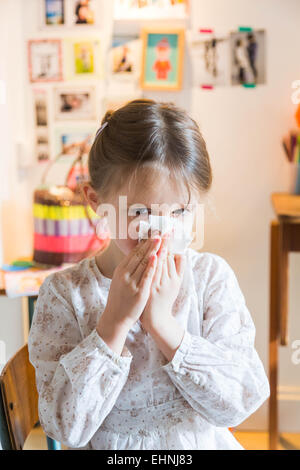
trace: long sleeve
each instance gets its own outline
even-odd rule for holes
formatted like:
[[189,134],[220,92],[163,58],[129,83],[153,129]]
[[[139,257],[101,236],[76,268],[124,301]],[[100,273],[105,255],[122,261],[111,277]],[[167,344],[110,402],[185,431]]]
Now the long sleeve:
[[35,367],[37,388],[39,397],[38,406],[41,425],[48,436],[59,441],[69,447],[77,448],[86,446],[112,408],[128,377],[132,356],[125,344],[122,352],[126,354],[121,356],[110,349],[94,329],[84,339],[72,306],[63,295],[63,289],[57,288],[58,282],[53,283],[51,274],[45,280],[40,288],[28,341],[30,363]]
[[[196,411],[210,423],[216,426],[225,427],[238,425],[254,412],[268,398],[270,393],[268,380],[261,361],[255,349],[255,327],[234,273],[229,264],[221,257],[214,255],[211,272],[207,279],[207,285],[203,297],[203,313],[202,336],[194,335],[186,330],[180,345],[171,361],[163,366],[173,382],[183,396]],[[203,274],[199,271],[198,276]]]

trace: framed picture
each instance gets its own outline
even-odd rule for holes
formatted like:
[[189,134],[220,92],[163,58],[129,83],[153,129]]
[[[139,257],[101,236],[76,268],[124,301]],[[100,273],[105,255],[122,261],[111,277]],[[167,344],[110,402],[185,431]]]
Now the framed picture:
[[37,127],[36,130],[36,149],[37,161],[39,162],[43,162],[47,161],[51,158],[50,155],[50,148],[49,135],[48,128],[46,127]]
[[197,87],[203,87],[207,86],[212,87],[230,85],[230,66],[229,43],[228,37],[218,36],[214,34],[207,34],[195,33],[190,35],[189,40],[190,54],[192,66],[193,80],[193,85]]
[[65,25],[66,21],[65,20],[65,0],[39,0],[40,5],[41,27],[52,27]]
[[140,74],[142,45],[139,35],[125,35],[123,36],[114,36],[112,40],[112,46],[109,52],[109,74],[114,78],[122,80],[129,80],[138,79]]
[[40,40],[29,40],[28,45],[29,73],[31,83],[32,82],[47,82],[60,81],[63,79],[62,68],[62,62],[61,41],[57,39],[42,39]]
[[114,0],[114,19],[117,20],[140,19],[186,19],[189,14],[190,0]]
[[65,55],[66,59],[65,63],[66,69],[66,75],[68,79],[72,79],[99,78],[103,78],[103,61],[100,40],[87,37],[86,39],[73,39],[67,38],[65,41]]
[[34,89],[33,91],[34,99],[35,119],[35,123],[36,127],[44,127],[48,126],[48,95],[47,90],[41,89]]
[[97,130],[96,126],[84,127],[82,126],[78,128],[71,128],[66,126],[63,128],[56,129],[55,136],[55,151],[56,155],[62,153],[67,156],[76,154],[78,147],[88,138],[86,149],[86,152],[88,152],[91,146],[95,136]]
[[60,120],[96,120],[96,112],[95,105],[96,103],[95,88],[91,87],[79,88],[73,88],[67,87],[65,88],[56,88],[54,91],[55,115],[55,119]]
[[266,82],[265,60],[266,62],[265,51],[265,30],[252,30],[254,31],[242,32],[231,32],[230,37],[231,73],[231,81],[232,85],[243,85],[252,84],[256,85],[263,84]]
[[35,148],[37,161],[40,162],[48,161],[50,158],[50,154],[49,127],[49,123],[48,106],[49,108],[48,90],[41,88],[34,88],[33,91],[34,113],[35,129]]
[[68,24],[71,26],[94,26],[99,25],[99,7],[100,9],[99,0],[68,0],[68,18],[69,16]]
[[184,42],[185,34],[184,29],[166,29],[156,30],[145,28],[142,31],[142,70],[140,82],[141,88],[147,90],[159,90],[176,91],[181,89],[182,85],[183,66],[184,54]]

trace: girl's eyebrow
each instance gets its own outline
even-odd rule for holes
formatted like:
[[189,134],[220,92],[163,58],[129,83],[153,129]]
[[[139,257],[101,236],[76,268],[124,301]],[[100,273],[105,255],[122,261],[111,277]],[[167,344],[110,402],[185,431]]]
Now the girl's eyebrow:
[[[134,210],[142,209],[146,209],[151,211],[152,210],[151,207],[147,207],[147,205],[142,205],[141,203],[141,206],[135,205]],[[178,204],[179,208],[178,206],[177,208],[175,204],[175,208],[174,206],[173,210],[177,210],[183,208],[185,208],[189,205],[186,203],[184,204]]]
[[[139,202],[138,203],[132,202],[128,202],[128,206],[130,207],[135,206],[133,207],[143,207],[149,209],[150,209],[151,204],[146,204]],[[181,207],[185,207],[189,205],[188,203],[174,203],[173,205],[175,206],[177,205]],[[156,208],[156,203],[154,203],[155,206]],[[172,205],[172,204],[170,205],[171,207]],[[140,203],[140,206],[139,205]]]

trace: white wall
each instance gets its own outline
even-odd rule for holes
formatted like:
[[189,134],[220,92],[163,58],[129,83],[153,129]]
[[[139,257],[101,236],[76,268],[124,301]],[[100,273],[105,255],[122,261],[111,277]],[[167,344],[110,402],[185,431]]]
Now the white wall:
[[[250,90],[238,87],[225,87],[211,91],[190,88],[189,56],[186,57],[185,88],[182,93],[145,93],[146,96],[164,100],[172,100],[189,111],[198,121],[207,142],[213,168],[214,180],[211,194],[212,208],[206,214],[205,251],[214,252],[224,257],[232,266],[236,274],[257,328],[256,346],[267,371],[268,359],[269,271],[269,223],[274,216],[270,200],[271,192],[289,190],[290,169],[281,148],[281,138],[294,124],[293,116],[295,108],[291,101],[291,82],[300,78],[299,62],[300,43],[297,39],[299,31],[300,5],[299,0],[194,0],[191,21],[191,27],[210,27],[221,33],[236,30],[238,26],[249,26],[266,29],[266,52],[267,84]],[[2,142],[1,149],[1,161],[6,164],[1,172],[0,194],[2,198],[4,254],[5,262],[17,256],[31,255],[32,228],[31,211],[32,183],[38,179],[36,170],[30,172],[31,178],[17,171],[14,145],[17,139],[31,135],[28,126],[28,118],[32,113],[28,92],[25,46],[22,35],[28,34],[37,15],[35,0],[26,0],[26,12],[21,9],[22,0],[0,0],[1,9],[0,26],[0,55],[3,66],[0,73],[7,77],[9,98],[7,107],[0,109]],[[285,394],[281,405],[280,422],[282,430],[300,430],[300,401],[290,399],[291,392],[300,398],[300,366],[293,365],[291,343],[300,337],[299,293],[298,284],[300,272],[300,254],[290,254],[290,345],[280,350],[280,385]],[[10,318],[14,318],[16,331],[21,329],[21,313],[18,320],[10,313],[21,307],[19,301],[9,302],[0,299],[0,328]],[[266,429],[267,406],[264,405],[258,412],[240,427]],[[4,307],[7,314],[3,321]]]
[[[0,105],[0,201],[0,239],[1,243],[0,258],[0,263],[11,261],[15,257],[28,255],[29,246],[30,208],[30,183],[23,173],[17,171],[15,146],[18,139],[24,137],[24,123],[26,119],[26,113],[24,107],[24,69],[22,47],[23,41],[22,16],[21,5],[23,0],[0,0],[0,80],[5,80],[7,91],[6,104]],[[22,310],[22,299],[8,299],[0,296],[0,340],[5,341],[7,359],[9,359],[24,342]],[[10,249],[2,253],[2,247],[8,247],[7,240],[10,240]]]
[[[216,90],[212,93],[198,90],[192,96],[192,110],[203,131],[210,152],[214,174],[214,183],[212,194],[217,214],[207,213],[205,249],[219,254],[228,260],[236,272],[257,329],[257,348],[267,368],[268,361],[269,265],[269,224],[274,215],[270,200],[271,192],[288,190],[290,182],[290,169],[281,147],[281,137],[296,125],[294,119],[295,105],[291,103],[292,82],[300,77],[299,61],[295,59],[300,54],[300,42],[296,40],[300,24],[300,4],[298,0],[254,0],[250,2],[242,0],[230,0],[225,2],[221,0],[198,0],[193,3],[195,10],[192,16],[194,26],[210,27],[221,31],[236,30],[238,26],[249,26],[266,29],[267,84],[253,89],[248,89],[229,87]],[[300,365],[296,366],[291,361],[292,341],[300,337],[299,293],[300,265],[300,255],[294,252],[290,257],[290,345],[280,350],[280,385],[284,387],[287,400],[292,386],[300,400]],[[286,413],[280,413],[280,423],[282,427],[294,426],[293,430],[300,429],[300,402],[291,402],[293,407],[287,414],[287,404],[283,404]],[[249,427],[252,420],[263,426],[267,409],[266,405],[255,416],[255,420],[250,419],[244,425]],[[288,414],[291,422],[287,423],[285,418]]]

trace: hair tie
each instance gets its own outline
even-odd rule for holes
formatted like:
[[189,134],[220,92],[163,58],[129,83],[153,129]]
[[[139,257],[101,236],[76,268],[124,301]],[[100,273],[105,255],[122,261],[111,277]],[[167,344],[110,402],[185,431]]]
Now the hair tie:
[[98,136],[107,125],[108,125],[108,121],[106,121],[98,130],[96,133],[96,134],[95,138],[99,137]]

